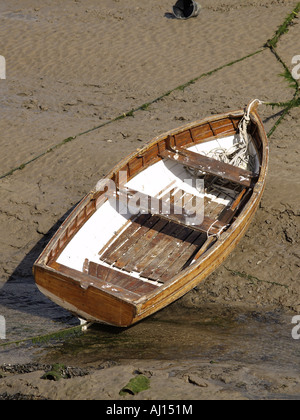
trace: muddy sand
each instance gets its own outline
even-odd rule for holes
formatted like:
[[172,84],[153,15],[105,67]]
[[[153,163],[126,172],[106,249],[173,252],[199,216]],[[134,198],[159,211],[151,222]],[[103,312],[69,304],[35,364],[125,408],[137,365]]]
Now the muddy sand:
[[[273,49],[265,45],[300,3],[288,0],[202,0],[200,16],[182,22],[172,17],[172,1],[151,2],[144,0],[121,2],[117,0],[12,0],[0,2],[0,54],[6,58],[6,80],[0,80],[0,151],[0,219],[1,237],[0,274],[0,316],[6,321],[6,340],[0,340],[0,399],[18,398],[83,399],[219,399],[300,398],[299,341],[292,338],[292,317],[300,314],[299,175],[300,108],[262,106],[260,112],[270,137],[270,165],[266,191],[254,221],[240,244],[223,265],[195,289],[165,310],[135,327],[118,333],[99,327],[88,332],[84,337],[58,344],[7,346],[3,344],[61,330],[78,324],[77,319],[42,296],[36,288],[32,275],[32,264],[69,211],[115,163],[159,134],[183,124],[214,114],[242,108],[253,98],[279,103],[299,98],[299,80],[290,85],[280,74],[293,70],[292,58],[300,53],[300,23],[295,13],[287,32],[283,30]],[[41,379],[44,363],[62,362],[75,369],[89,369],[84,377],[77,374],[57,382]],[[141,374],[150,378],[150,388],[134,396],[120,396],[119,391],[132,377]]]

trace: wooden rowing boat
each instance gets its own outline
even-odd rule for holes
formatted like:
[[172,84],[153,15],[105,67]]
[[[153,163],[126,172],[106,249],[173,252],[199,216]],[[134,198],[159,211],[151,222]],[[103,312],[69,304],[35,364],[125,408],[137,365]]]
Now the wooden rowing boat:
[[[268,142],[262,122],[257,111],[257,102],[253,101],[246,109],[215,116],[186,125],[157,137],[144,147],[122,160],[79,204],[61,226],[35,263],[34,268],[35,281],[40,291],[58,304],[83,319],[123,327],[129,326],[156,312],[185,294],[197,285],[221,264],[242,238],[258,207],[265,185],[268,162]],[[239,150],[242,137],[247,137],[246,160],[233,164],[231,159]],[[230,158],[229,163],[224,160],[225,155]]]

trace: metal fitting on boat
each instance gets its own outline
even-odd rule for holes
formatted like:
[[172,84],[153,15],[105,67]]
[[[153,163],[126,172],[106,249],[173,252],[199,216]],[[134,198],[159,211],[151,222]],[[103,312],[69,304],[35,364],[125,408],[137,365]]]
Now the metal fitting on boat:
[[193,0],[178,0],[174,6],[173,7],[173,12],[176,18],[181,19],[187,19],[189,18],[198,16],[201,6]]

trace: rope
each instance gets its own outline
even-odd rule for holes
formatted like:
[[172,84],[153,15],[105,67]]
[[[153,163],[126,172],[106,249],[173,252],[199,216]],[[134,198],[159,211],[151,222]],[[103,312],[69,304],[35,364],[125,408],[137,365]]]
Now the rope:
[[257,105],[260,105],[265,103],[257,99],[256,99],[252,101],[251,101],[247,107],[243,117],[240,122],[239,125],[239,135],[241,144],[249,144],[248,132],[247,129],[249,124],[251,120],[250,115],[251,109],[257,101]]
[[[248,132],[248,127],[251,120],[250,115],[252,109],[255,104],[259,105],[266,102],[260,101],[259,99],[255,99],[250,102],[245,111],[244,115],[241,120],[238,127],[239,135],[239,141],[232,146],[228,149],[222,148],[221,146],[214,149],[206,153],[202,152],[207,156],[228,164],[252,171],[253,173],[255,169],[255,156],[250,154],[249,147],[251,143],[249,139]],[[204,171],[187,167],[186,168],[193,176],[197,177],[207,175]]]

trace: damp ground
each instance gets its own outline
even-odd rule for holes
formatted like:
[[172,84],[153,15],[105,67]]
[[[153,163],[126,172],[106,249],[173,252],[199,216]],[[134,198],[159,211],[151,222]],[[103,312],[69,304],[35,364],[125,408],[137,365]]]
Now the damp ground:
[[[255,398],[278,399],[294,399],[299,396],[300,388],[299,368],[300,360],[300,342],[292,337],[292,317],[278,310],[261,311],[210,307],[199,309],[187,309],[175,304],[144,321],[128,329],[122,329],[94,324],[84,333],[77,333],[72,336],[37,344],[27,343],[14,348],[8,348],[3,352],[15,356],[12,360],[21,362],[27,358],[26,363],[5,364],[4,376],[0,381],[0,390],[6,390],[13,382],[13,389],[27,395],[24,380],[35,385],[40,392],[33,395],[53,398],[53,388],[41,378],[53,365],[58,363],[66,367],[71,374],[67,379],[61,379],[54,388],[64,385],[69,389],[73,380],[75,386],[71,399],[77,398],[76,387],[82,382],[82,395],[99,399],[120,398],[116,390],[125,385],[126,380],[141,374],[146,375],[150,380],[152,387],[138,396],[144,398],[186,398],[189,394],[191,399],[212,398],[251,399]],[[103,383],[96,394],[92,384],[100,380],[102,374]],[[69,397],[63,390],[59,398]],[[181,387],[182,393],[178,393]]]

